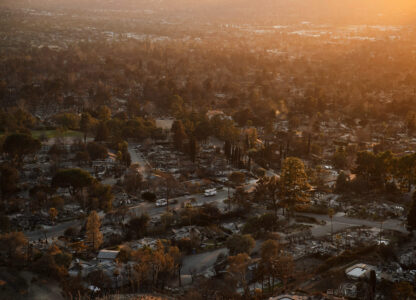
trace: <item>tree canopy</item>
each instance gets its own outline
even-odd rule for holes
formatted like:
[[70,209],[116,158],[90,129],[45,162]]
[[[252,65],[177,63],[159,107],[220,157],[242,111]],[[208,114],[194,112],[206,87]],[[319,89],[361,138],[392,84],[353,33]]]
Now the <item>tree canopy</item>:
[[245,253],[250,254],[255,245],[255,241],[252,237],[252,236],[248,234],[242,235],[238,234],[234,234],[226,241],[226,245],[227,247],[230,251],[230,255],[235,255],[241,253]]
[[34,139],[31,135],[22,133],[15,133],[7,136],[3,144],[3,151],[9,156],[11,160],[19,165],[22,163],[25,156],[33,154],[40,150],[41,144],[38,139]]
[[82,169],[76,168],[70,169],[63,169],[58,171],[55,175],[52,180],[52,187],[68,188],[71,195],[76,195],[82,188],[90,186],[93,182],[94,178],[86,171]]

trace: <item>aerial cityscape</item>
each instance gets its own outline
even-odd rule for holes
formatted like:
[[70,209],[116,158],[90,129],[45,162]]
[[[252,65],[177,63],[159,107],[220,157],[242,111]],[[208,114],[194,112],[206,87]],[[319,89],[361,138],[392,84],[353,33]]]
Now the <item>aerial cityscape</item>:
[[0,299],[61,300],[65,299],[142,300],[334,300],[349,299],[378,300],[416,300],[416,0],[72,0],[0,0]]

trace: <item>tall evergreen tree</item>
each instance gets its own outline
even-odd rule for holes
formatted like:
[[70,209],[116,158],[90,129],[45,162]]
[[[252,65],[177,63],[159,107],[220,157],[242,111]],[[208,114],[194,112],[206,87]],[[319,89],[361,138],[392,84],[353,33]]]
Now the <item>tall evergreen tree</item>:
[[185,140],[187,137],[183,123],[179,120],[178,120],[173,123],[172,128],[173,135],[173,139],[175,146],[178,150],[182,150],[183,144]]
[[92,211],[89,216],[87,220],[86,229],[87,242],[89,242],[93,250],[97,250],[99,248],[103,241],[103,236],[100,230],[101,223],[100,218],[97,213],[96,211]]
[[411,207],[407,217],[407,227],[409,231],[413,231],[416,230],[416,190],[413,194],[413,199]]
[[87,135],[91,127],[91,115],[88,113],[82,113],[80,123],[80,130],[83,132],[84,136],[84,143],[86,143],[86,141]]
[[106,122],[102,121],[104,122],[100,122],[98,126],[96,135],[95,140],[98,141],[105,141],[109,138],[110,134],[110,132],[106,123]]
[[189,152],[191,160],[191,161],[195,163],[197,148],[197,146],[195,138],[193,136],[190,138],[189,147]]

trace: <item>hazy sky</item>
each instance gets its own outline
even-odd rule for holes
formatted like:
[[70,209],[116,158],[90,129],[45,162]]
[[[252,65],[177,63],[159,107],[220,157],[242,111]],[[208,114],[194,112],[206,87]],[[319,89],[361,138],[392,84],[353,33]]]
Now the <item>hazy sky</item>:
[[261,21],[268,22],[272,21],[293,22],[303,19],[320,22],[371,23],[416,23],[416,0],[1,0],[0,6],[16,6],[28,8],[38,7],[43,9],[82,8],[94,9],[135,10],[151,9],[156,14],[167,14],[173,17],[185,14],[204,17],[212,20],[223,19],[238,19],[242,22],[245,18],[249,24],[252,21]]

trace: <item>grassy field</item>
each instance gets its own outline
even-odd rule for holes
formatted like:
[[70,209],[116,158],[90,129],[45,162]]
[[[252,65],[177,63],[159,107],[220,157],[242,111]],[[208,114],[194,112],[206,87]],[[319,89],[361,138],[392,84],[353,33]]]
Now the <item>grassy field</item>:
[[83,135],[83,133],[78,131],[68,130],[64,131],[56,130],[33,130],[32,132],[32,136],[36,138],[40,138],[42,136],[46,136],[47,138],[66,137],[82,137]]

